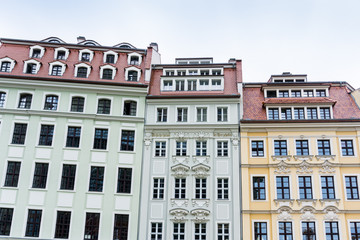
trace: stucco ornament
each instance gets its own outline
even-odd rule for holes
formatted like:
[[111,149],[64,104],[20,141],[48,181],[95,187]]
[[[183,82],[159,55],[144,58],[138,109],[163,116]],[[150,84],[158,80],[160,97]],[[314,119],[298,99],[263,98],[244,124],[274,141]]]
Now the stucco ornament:
[[173,216],[172,221],[177,223],[181,222],[185,222],[186,221],[186,217],[189,213],[189,211],[185,209],[177,208],[178,209],[173,209],[169,211],[170,215]]
[[177,178],[183,178],[187,176],[188,176],[188,172],[190,169],[191,168],[187,166],[182,164],[178,164],[170,168],[174,172],[171,174]]
[[192,206],[195,207],[208,207],[210,203],[210,200],[208,199],[192,199]]
[[183,132],[176,132],[173,134],[174,138],[183,139],[185,138],[187,134]]
[[282,160],[277,164],[277,168],[274,171],[275,174],[286,174],[291,172],[289,168],[288,167],[289,165],[283,160]]
[[201,139],[206,138],[204,137],[209,137],[209,133],[203,132],[205,131],[202,131],[195,133],[196,138]]
[[189,200],[185,199],[171,199],[171,206],[174,207],[174,206],[181,207],[187,207],[189,203]]
[[310,164],[309,163],[308,164],[305,160],[301,162],[298,168],[297,173],[302,174],[311,173],[314,171],[311,168]]
[[203,164],[198,164],[196,165],[191,168],[194,173],[193,175],[198,178],[205,178],[210,175],[209,174],[210,167]]
[[339,211],[336,207],[330,206],[328,207],[327,207],[323,210],[326,214],[324,216],[324,220],[333,221],[337,220],[339,219],[339,215],[338,217],[337,212]]
[[299,211],[302,213],[303,213],[300,218],[305,221],[316,220],[316,219],[314,214],[316,210],[312,207],[308,206],[303,208]]
[[335,173],[335,169],[332,166],[334,165],[331,163],[327,160],[326,159],[319,170],[319,173]]
[[280,214],[278,216],[278,220],[284,221],[288,221],[292,220],[291,212],[292,212],[291,208],[289,207],[282,207],[278,209],[278,211]]
[[148,149],[151,144],[152,140],[152,134],[150,133],[145,133],[144,142],[147,149]]
[[209,221],[209,219],[207,219],[207,217],[210,213],[211,212],[205,209],[195,209],[191,211],[191,213],[195,218],[193,220],[194,222],[199,223],[203,223]]

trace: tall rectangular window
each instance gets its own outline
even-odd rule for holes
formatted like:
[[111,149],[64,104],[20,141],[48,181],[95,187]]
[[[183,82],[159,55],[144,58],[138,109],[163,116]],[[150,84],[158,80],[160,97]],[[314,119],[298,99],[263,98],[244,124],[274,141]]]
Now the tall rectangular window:
[[185,223],[173,223],[173,240],[185,240]]
[[9,161],[8,163],[5,180],[4,186],[7,187],[17,187],[18,185],[19,176],[20,172],[21,162],[19,162]]
[[12,140],[12,144],[16,144],[23,145],[25,142],[26,133],[27,129],[27,124],[19,123],[15,123],[14,128]]
[[290,222],[279,222],[279,240],[293,240],[292,225],[292,223]]
[[274,155],[278,156],[282,155],[281,156],[287,155],[287,141],[285,140],[275,140],[274,143]]
[[299,191],[300,199],[313,199],[312,189],[312,185],[311,176],[299,176],[298,181],[299,179]]
[[307,108],[307,119],[318,119],[317,114],[317,108]]
[[18,107],[18,108],[23,109],[30,109],[31,107],[32,98],[32,94],[24,93],[20,94],[19,102]]
[[155,144],[155,156],[158,157],[165,157],[166,155],[166,142],[164,141],[156,141]]
[[179,199],[185,199],[186,197],[186,178],[175,178],[174,197],[174,198]]
[[265,181],[265,177],[254,177],[252,178],[253,182],[253,200],[266,200],[266,194]]
[[207,185],[206,178],[196,178],[195,181],[195,198],[198,199],[206,199],[206,191]]
[[118,171],[118,178],[117,189],[117,193],[131,193],[132,177],[132,168],[119,168]]
[[334,177],[332,176],[321,176],[321,180],[322,196],[323,199],[335,199],[335,194]]
[[217,156],[220,157],[227,157],[228,155],[228,141],[217,141]]
[[71,218],[71,212],[67,211],[57,211],[57,216],[55,234],[55,238],[59,238],[66,239],[69,237],[70,224]]
[[251,141],[252,151],[252,157],[264,157],[264,142],[261,140],[257,140],[255,141]]
[[342,154],[344,156],[354,156],[353,144],[353,140],[341,140],[341,144]]
[[185,89],[185,80],[176,80],[175,83],[176,91],[184,91]]
[[197,81],[195,80],[188,80],[188,89],[186,90],[191,91],[196,91],[197,89]]
[[207,142],[205,141],[196,141],[196,156],[206,156],[207,154]]
[[111,108],[111,100],[107,99],[99,99],[98,101],[97,114],[110,114]]
[[137,103],[136,101],[126,100],[128,101],[124,101],[124,104],[123,115],[130,116],[136,116],[137,107]]
[[296,140],[296,155],[309,155],[309,149],[308,140]]
[[85,99],[84,97],[72,97],[71,107],[70,111],[73,112],[82,112],[84,111],[84,107]]
[[13,209],[11,208],[0,208],[0,235],[9,236],[10,234],[12,222],[13,214]]
[[351,240],[360,240],[360,222],[350,222],[350,226]]
[[276,179],[277,198],[278,199],[290,199],[290,190],[289,177],[287,176],[277,176]]
[[205,107],[198,107],[197,110],[197,122],[206,122],[207,120],[207,108]]
[[228,119],[228,108],[226,107],[218,107],[217,110],[217,121],[220,122],[226,122]]
[[51,146],[52,144],[53,137],[54,131],[54,125],[41,125],[41,128],[39,141],[39,145],[46,146]]
[[134,151],[134,145],[135,131],[131,130],[122,130],[121,139],[121,145],[120,150],[123,151]]
[[70,126],[68,127],[66,143],[66,147],[71,147],[78,148],[80,143],[81,129],[81,127],[74,127]]
[[206,240],[206,223],[195,223],[195,240]]
[[113,240],[127,240],[128,238],[128,231],[129,219],[129,215],[123,214],[115,214],[114,225],[114,227]]
[[318,154],[321,155],[331,155],[330,145],[330,141],[328,140],[317,140],[318,150]]
[[94,141],[93,148],[96,149],[101,149],[105,150],[107,147],[108,129],[95,129]]
[[230,238],[229,224],[225,223],[219,223],[221,224],[217,224],[218,231],[217,235],[217,239],[220,240],[229,240]]
[[39,237],[40,229],[42,214],[42,210],[38,210],[30,209],[28,211],[28,215],[26,228],[25,235],[27,237]]
[[84,239],[98,240],[99,227],[100,217],[100,213],[86,213],[86,217],[84,235]]
[[331,119],[330,110],[330,108],[326,107],[321,107],[320,110],[320,119]]
[[187,122],[188,108],[177,108],[177,121],[180,122]]
[[292,119],[291,108],[282,108],[281,111],[281,119],[284,120],[290,120]]
[[303,240],[315,240],[316,238],[315,222],[302,222],[302,232]]
[[162,235],[163,229],[162,223],[158,223],[152,222],[151,225],[151,231],[150,236],[151,234],[151,240],[162,240],[163,238],[163,233]]
[[345,176],[345,181],[346,191],[347,199],[350,200],[355,200],[359,199],[358,182],[357,176]]
[[217,181],[217,196],[218,200],[228,200],[229,198],[229,179],[227,178],[218,178]]
[[157,108],[157,122],[167,122],[167,108]]
[[294,108],[294,119],[298,120],[305,119],[305,117],[304,108]]
[[3,108],[5,105],[6,97],[6,93],[4,92],[0,92],[0,108]]
[[258,240],[266,240],[268,239],[267,232],[267,223],[265,222],[254,222],[254,227],[255,239]]
[[277,108],[269,108],[268,111],[268,119],[271,120],[279,120],[279,109]]
[[66,164],[63,165],[63,166],[61,182],[60,189],[63,190],[74,190],[75,181],[76,169],[76,165]]
[[176,144],[176,156],[186,156],[187,152],[187,142],[185,141],[177,141]]
[[154,178],[153,181],[153,199],[163,199],[164,197],[164,178]]
[[47,177],[48,173],[48,163],[36,163],[35,165],[34,176],[33,181],[32,188],[46,188]]
[[57,110],[58,103],[58,99],[59,100],[57,95],[46,95],[44,107],[44,110]]
[[92,166],[91,168],[89,186],[89,191],[100,192],[102,192],[103,188],[104,172],[104,167]]
[[340,239],[338,226],[338,222],[325,222],[325,226],[326,240],[338,240]]

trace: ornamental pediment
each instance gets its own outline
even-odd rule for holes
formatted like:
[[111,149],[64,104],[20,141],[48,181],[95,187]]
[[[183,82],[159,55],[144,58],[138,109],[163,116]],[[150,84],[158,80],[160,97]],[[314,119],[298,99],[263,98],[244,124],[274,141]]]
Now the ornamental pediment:
[[188,176],[188,172],[190,169],[191,168],[183,164],[178,164],[172,167],[171,168],[172,171],[174,172],[171,174],[178,178],[182,178]]
[[186,221],[186,217],[189,213],[189,211],[185,209],[179,208],[175,208],[177,209],[173,209],[169,211],[169,214],[174,217],[171,220],[175,222],[182,222]]
[[193,174],[195,177],[202,178],[207,178],[205,177],[209,176],[209,172],[211,168],[208,166],[201,163],[199,164],[198,164],[192,167],[191,170],[195,173]]
[[199,223],[203,223],[208,221],[210,220],[206,218],[210,215],[210,211],[207,211],[209,210],[198,208],[200,209],[195,209],[191,211],[191,213],[194,217],[195,215],[195,219],[193,219],[194,222]]

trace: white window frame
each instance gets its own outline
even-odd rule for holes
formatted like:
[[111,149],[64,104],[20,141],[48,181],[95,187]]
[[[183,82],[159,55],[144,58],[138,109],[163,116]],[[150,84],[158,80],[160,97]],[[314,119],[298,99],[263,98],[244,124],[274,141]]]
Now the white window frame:
[[[186,177],[183,178],[179,177],[181,178],[174,177],[176,178],[173,178],[174,193],[173,198],[176,199],[186,199],[187,195],[187,184],[188,186],[186,179],[187,181]],[[178,189],[176,186],[176,179],[179,179],[179,184],[180,182]],[[181,198],[182,192],[183,191],[185,191],[185,197],[183,198]],[[179,192],[179,197],[177,197],[175,196],[176,192],[177,189]],[[182,187],[182,184],[184,180],[185,186],[186,187]]]
[[312,144],[311,139],[307,138],[302,138],[304,139],[298,138],[294,138],[293,141],[294,151],[294,155],[297,156],[303,156],[301,155],[297,155],[297,150],[296,141],[302,141],[306,140],[308,143],[308,150],[309,154],[307,155],[312,155],[312,150],[311,148]]
[[[37,138],[36,138],[37,140],[35,144],[35,147],[40,148],[53,148],[55,139],[56,129],[56,124],[53,122],[47,122],[41,121],[43,122],[39,122],[38,125]],[[54,128],[52,139],[52,144],[50,145],[39,145],[40,140],[41,130],[42,125],[52,125]]]
[[[349,173],[351,174],[343,173],[343,177],[342,175],[343,181],[343,188],[345,199],[346,201],[355,202],[360,202],[360,174],[355,174]],[[353,176],[357,177],[357,183],[359,199],[348,199],[346,189],[346,182],[345,177],[349,177],[347,176],[351,177],[355,177]]]
[[[216,121],[219,122],[229,122],[229,106],[216,106]],[[221,109],[221,120],[218,119],[218,110]],[[224,109],[226,109],[226,120],[224,120]]]
[[4,57],[0,59],[0,68],[3,62],[10,62],[10,71],[8,72],[12,72],[13,68],[14,69],[16,62],[16,61],[8,57]]
[[[156,106],[155,122],[159,123],[163,123],[168,122],[169,118],[169,108],[165,106],[158,106],[157,108]],[[163,109],[161,112],[161,119],[162,121],[158,121],[158,109]],[[164,118],[164,112],[163,110],[166,109],[166,121],[163,121]]]
[[[107,116],[112,115],[113,107],[113,97],[103,96],[97,96],[96,101],[97,101],[96,104],[95,114],[98,114],[103,116]],[[110,100],[110,110],[109,114],[104,114],[98,113],[99,101],[99,100],[103,100],[102,99]]]
[[[152,179],[152,191],[150,191],[151,196],[150,197],[151,200],[164,200],[166,197],[166,180],[165,176],[153,176]],[[157,188],[158,192],[158,195],[160,195],[159,193],[162,188],[163,191],[163,196],[162,198],[158,197],[160,198],[156,198],[152,197],[154,196],[154,189],[155,189],[154,187],[155,179],[163,179],[164,181],[164,186],[163,188],[159,187]]]
[[[201,154],[204,148],[206,151],[206,155],[204,156],[208,156],[209,154],[207,153],[209,153],[207,149],[208,147],[208,142],[207,140],[203,140],[197,139],[199,140],[195,140],[195,151],[194,156],[200,157],[205,155],[201,155]],[[200,142],[200,155],[198,156],[196,155],[197,151],[197,149],[198,149],[196,145],[197,145],[197,142]],[[206,144],[206,148],[203,147],[203,142],[207,143]]]
[[[220,91],[224,90],[224,82],[223,78],[219,79],[215,78],[217,79],[211,79],[210,78],[211,82],[210,90],[216,91]],[[214,86],[213,81],[220,81],[220,85],[215,85]]]
[[[49,92],[44,92],[43,94],[43,98],[42,103],[41,110],[45,111],[49,111],[58,112],[60,108],[61,104],[61,93]],[[58,97],[58,101],[56,110],[46,110],[44,109],[45,105],[46,99],[48,95],[54,95]]]
[[103,79],[103,71],[106,69],[111,69],[113,71],[112,74],[112,78],[111,80],[113,80],[116,74],[116,69],[117,71],[116,67],[112,66],[107,64],[108,65],[101,66],[100,69],[100,78],[104,80],[108,80],[110,79]]
[[85,63],[80,63],[75,65],[74,77],[77,77],[78,68],[80,67],[84,67],[87,68],[87,74],[86,78],[88,78],[90,74],[91,70],[91,66]]
[[[249,148],[250,158],[266,158],[267,155],[266,150],[267,149],[266,144],[267,142],[265,138],[250,138],[249,140],[250,144]],[[252,141],[262,141],[263,143],[264,150],[263,153],[264,151],[264,156],[252,156]]]
[[[319,174],[318,178],[319,182],[319,199],[324,200],[332,200],[339,199],[339,195],[337,192],[338,188],[339,190],[337,181],[336,176],[336,174],[335,173],[333,174]],[[333,177],[334,191],[334,199],[325,199],[323,198],[322,189],[322,185],[321,178],[324,177]],[[346,193],[347,192],[343,193],[346,194]],[[346,185],[345,188],[346,190]]]
[[[338,139],[339,149],[340,153],[339,151],[339,156],[344,157],[350,157],[352,158],[357,157],[357,145],[358,143],[356,142],[356,138],[351,136],[352,137],[343,137],[343,136]],[[342,153],[341,141],[343,140],[352,140],[352,143],[354,155],[353,156],[347,155],[344,156]]]
[[[251,190],[250,195],[251,193],[251,202],[267,202],[269,201],[268,190],[268,179],[266,174],[251,174],[250,176]],[[265,179],[265,200],[258,200],[254,199],[253,190],[253,178],[255,177],[264,177]]]
[[[275,174],[274,177],[274,199],[279,200],[286,200],[293,199],[292,197],[293,193],[292,188],[292,180],[291,175],[283,174]],[[277,177],[288,177],[289,181],[289,199],[278,199],[277,196],[277,180],[276,182]]]
[[[219,139],[217,140],[216,141],[216,157],[220,157],[225,158],[230,157],[230,144],[228,140],[226,139]],[[224,143],[226,142],[227,144],[227,148],[224,147]],[[224,154],[226,149],[227,153],[226,157]],[[219,148],[218,144],[221,143],[221,147]],[[221,151],[221,155],[219,155],[219,150]]]
[[[209,118],[209,113],[208,108],[209,110],[208,106],[198,106],[196,107],[195,122],[200,123],[204,123],[208,122]],[[204,108],[206,112],[206,119],[204,122]],[[198,115],[198,110],[200,110],[200,120],[199,122]]]
[[[135,153],[137,149],[137,143],[136,145],[137,137],[137,132],[136,128],[122,127],[120,127],[119,132],[119,147],[118,152],[121,153]],[[133,131],[134,133],[134,147],[132,151],[130,150],[121,150],[122,133],[122,131]]]
[[[198,224],[204,224],[205,226],[206,231],[205,235],[205,239],[207,239],[208,233],[208,225],[207,227],[208,223],[205,221],[203,222],[193,222],[193,235],[192,233],[193,238],[190,239],[195,239],[195,225]],[[200,230],[199,232],[199,236],[200,238],[198,239],[202,239],[202,234]]]
[[[122,100],[121,113],[122,116],[133,117],[137,117],[139,113],[139,99],[135,98],[124,98],[123,96]],[[122,114],[124,113],[124,105],[126,101],[132,101],[136,102],[136,114],[134,116],[130,115],[126,115]]]
[[[173,222],[172,227],[172,235],[173,237],[176,233],[177,239],[180,239],[180,236],[182,236],[186,237],[186,224],[187,226],[186,222]],[[174,224],[184,224],[184,232],[182,233],[180,232],[176,232],[175,234],[174,229]]]
[[[76,123],[72,123],[68,122],[66,125],[66,130],[64,132],[64,144],[63,142],[64,149],[77,149],[77,150],[81,149],[82,145],[83,135],[83,131],[84,127],[83,124]],[[68,131],[69,127],[80,127],[81,129],[80,139],[79,143],[79,147],[66,147],[67,138],[68,134]]]
[[309,220],[301,220],[300,222],[301,238],[302,239],[303,239],[302,224],[304,222],[314,222],[315,224],[315,235],[316,239],[320,239],[318,237],[319,233],[318,229],[319,229],[318,225],[318,221],[313,219]]
[[[189,119],[189,107],[187,106],[177,106],[176,109],[176,122],[179,123],[187,123]],[[181,113],[181,118],[183,121],[178,121],[178,110],[180,109],[185,109],[186,109],[187,113],[186,114],[186,121],[184,121],[183,118],[184,120],[184,111],[182,110]]]
[[[3,106],[4,107],[0,107],[0,109],[3,108],[6,108],[7,103],[8,99],[9,94],[8,96],[9,90],[7,89],[0,89],[0,93],[1,92],[5,93],[5,100]],[[18,102],[17,103],[18,105]]]
[[[127,67],[129,68],[125,68],[125,80],[128,81],[128,72],[131,71],[136,71],[138,73],[137,76],[137,82],[139,82],[141,78],[141,70],[139,68],[135,67]],[[136,82],[134,81],[130,81],[131,82]]]
[[133,53],[129,53],[127,59],[128,65],[131,65],[131,58],[132,56],[136,56],[139,57],[139,62],[137,66],[141,65],[142,61],[142,55],[136,52],[131,52]]
[[41,46],[37,45],[33,46],[31,46],[30,49],[29,54],[29,58],[33,58],[32,55],[33,55],[33,51],[36,49],[40,50],[40,54],[39,58],[40,60],[43,56],[45,52],[45,48]]
[[290,152],[289,143],[289,139],[285,138],[285,139],[274,138],[273,140],[272,138],[272,155],[277,156],[285,156],[283,155],[275,155],[275,141],[286,141],[287,150],[287,154],[285,155],[289,155],[291,154]]
[[[296,176],[297,190],[297,199],[302,200],[312,200],[317,199],[315,195],[314,188],[314,178],[313,174],[300,174],[302,175],[298,175]],[[300,196],[300,192],[299,177],[311,177],[311,183],[312,195],[312,199],[301,199]],[[321,189],[321,182],[320,184],[319,183]]]
[[353,239],[351,237],[351,229],[350,222],[360,222],[360,221],[359,217],[358,219],[347,219],[347,223],[349,236],[349,240]]
[[82,61],[82,54],[85,53],[89,53],[90,55],[89,62],[90,62],[92,61],[94,56],[94,52],[88,49],[81,49],[83,50],[79,50],[79,54],[78,59],[80,61]]
[[[231,188],[230,185],[231,182],[229,177],[225,176],[217,176],[216,179],[216,190],[215,192],[216,196],[216,200],[219,201],[229,201],[231,200],[230,191]],[[221,188],[220,188],[219,188],[218,183],[219,179],[223,180],[226,179],[227,179],[228,183],[228,188],[226,188],[224,187],[224,183],[222,180],[221,184]],[[218,197],[218,193],[219,189],[222,191],[221,192],[222,198],[220,198]],[[228,198],[224,198],[224,194],[225,190],[227,190]]]
[[64,74],[64,73],[66,69],[66,64],[63,63],[59,61],[57,61],[49,63],[49,75],[52,76],[59,76],[57,75],[52,75],[52,71],[54,66],[60,65],[62,68],[60,77],[61,76]]
[[[174,80],[172,79],[162,79],[161,82],[162,83],[161,86],[161,91],[174,91],[175,87],[174,89]],[[165,86],[165,82],[171,82],[171,86]]]
[[63,59],[58,59],[58,52],[60,51],[64,51],[65,53],[65,59],[62,60],[65,61],[66,61],[68,57],[70,52],[69,49],[67,49],[63,47],[58,47],[60,48],[55,48],[54,51],[54,59],[57,60],[61,60]]
[[73,112],[77,114],[80,113],[85,113],[86,111],[87,95],[83,94],[70,94],[69,99],[69,104],[68,111],[71,112],[73,111],[71,111],[72,99],[75,97],[80,97],[84,98],[84,111],[82,112]]
[[[208,198],[211,193],[212,192],[209,192],[207,188],[209,187],[209,186],[208,182],[207,177],[201,178],[203,177],[195,177],[193,181],[194,191],[194,199],[199,200],[208,199]],[[201,183],[199,188],[196,187],[196,180],[199,179]],[[200,198],[196,198],[196,191],[199,190],[200,192]],[[205,192],[206,198],[202,198],[201,195],[202,195],[205,190]],[[205,181],[205,185],[207,186],[203,187],[202,186],[202,182]]]
[[[164,235],[165,229],[164,222],[162,221],[150,221],[149,224],[149,230],[150,228],[149,235],[149,239],[154,239],[152,238],[151,237],[152,234],[156,234],[156,238],[153,240],[157,240],[166,239],[163,237],[167,237]],[[157,224],[156,227],[156,232],[153,233],[151,230],[152,230],[152,225],[153,223]],[[162,229],[161,233],[159,232],[158,231],[159,224],[161,224],[161,229]]]
[[[154,141],[153,150],[153,156],[156,158],[166,158],[168,153],[167,149],[168,147],[168,141],[167,141],[164,139],[156,139],[158,140]],[[159,154],[157,157],[156,152],[157,148],[156,147],[156,143],[158,142],[163,142],[165,143],[165,147],[163,147],[163,144],[160,144],[159,150]],[[161,154],[162,150],[164,150],[165,148],[165,155],[163,155]]]
[[[230,225],[231,226],[230,222],[216,222],[216,231],[217,235],[216,239],[220,239],[218,238],[221,237],[221,240],[232,239],[230,238],[231,234],[231,229]],[[220,223],[222,225],[227,224],[229,226],[228,230],[229,228],[229,232],[228,234],[224,234],[224,233],[221,235],[219,235],[219,227]]]
[[282,222],[290,222],[293,224],[291,225],[292,227],[291,231],[293,240],[295,240],[294,225],[294,221],[292,220],[285,220],[287,221],[283,220],[277,220],[277,231],[276,229],[278,238],[279,240],[280,238],[279,223]]
[[33,74],[37,74],[39,72],[41,64],[40,62],[34,59],[32,59],[24,61],[23,73],[27,74],[26,72],[28,64],[35,64],[36,66],[36,72]]
[[[184,140],[180,141],[175,141],[175,154],[173,155],[180,156],[187,156],[188,154],[187,155],[188,151],[187,153],[188,147],[188,141]],[[181,151],[180,152],[181,154],[184,149],[186,154],[184,155],[177,155],[177,150]],[[179,142],[181,143],[179,148],[177,148],[177,143]],[[185,142],[186,147],[184,148],[182,143]]]
[[[108,51],[103,53],[103,63],[110,64],[116,64],[118,59],[118,54],[115,52],[110,50]],[[110,55],[108,54],[113,55],[114,55],[114,63],[107,63],[106,61],[107,55]]]
[[[341,227],[341,223],[340,219],[338,220],[323,220],[323,232],[324,236],[323,234],[324,238],[322,239],[326,239],[326,224],[324,223],[329,222],[337,222],[338,226],[338,231],[339,239],[346,239],[342,237],[344,236],[343,235],[341,229],[342,229]],[[352,239],[350,238],[351,236],[351,234],[350,233],[349,239]]]

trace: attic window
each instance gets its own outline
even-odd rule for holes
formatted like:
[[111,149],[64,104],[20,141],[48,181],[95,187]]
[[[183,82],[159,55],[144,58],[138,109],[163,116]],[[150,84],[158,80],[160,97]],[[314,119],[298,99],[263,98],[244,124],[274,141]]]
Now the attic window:
[[39,49],[34,49],[32,54],[32,58],[40,58],[41,50]]
[[275,90],[273,91],[267,91],[267,96],[268,98],[272,98],[277,97],[277,94]]

